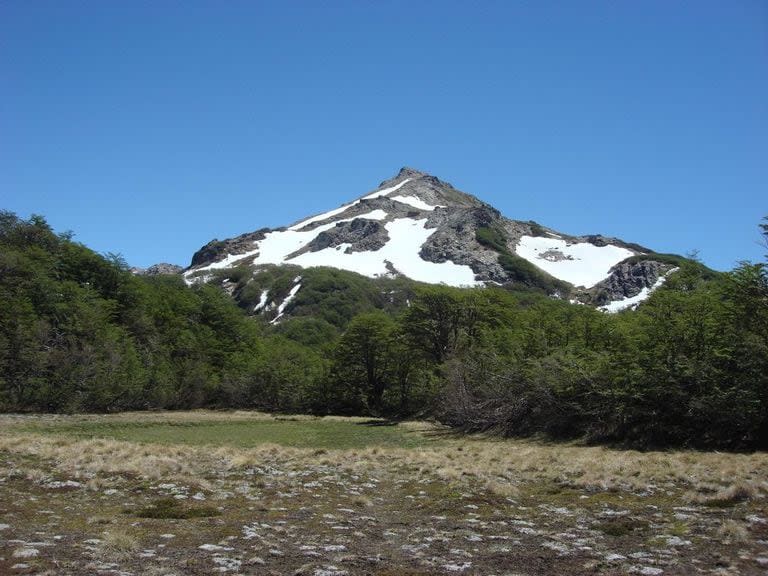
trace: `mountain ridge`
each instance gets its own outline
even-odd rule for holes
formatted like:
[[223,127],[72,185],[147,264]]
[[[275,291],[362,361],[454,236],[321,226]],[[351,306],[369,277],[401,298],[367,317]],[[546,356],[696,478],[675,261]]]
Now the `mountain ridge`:
[[216,238],[194,253],[190,266],[182,273],[188,283],[205,282],[213,278],[212,272],[245,266],[254,272],[263,266],[291,264],[304,268],[326,266],[359,273],[370,278],[399,275],[421,282],[467,287],[493,284],[514,287],[538,288],[553,296],[614,311],[636,305],[658,286],[676,267],[662,258],[655,260],[653,251],[637,244],[597,234],[576,236],[557,231],[532,221],[514,220],[503,215],[495,207],[435,176],[410,167],[402,167],[396,175],[381,182],[378,187],[337,208],[299,220],[287,226],[272,229],[263,228],[221,241]]

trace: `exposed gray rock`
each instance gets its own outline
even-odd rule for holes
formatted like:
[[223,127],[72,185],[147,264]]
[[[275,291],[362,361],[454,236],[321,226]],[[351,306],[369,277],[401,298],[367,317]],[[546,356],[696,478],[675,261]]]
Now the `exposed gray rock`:
[[298,229],[301,231],[309,231],[339,220],[350,220],[370,213],[376,210],[382,210],[387,213],[387,217],[383,221],[390,221],[394,219],[406,217],[415,218],[423,218],[427,212],[413,207],[403,203],[395,201],[387,197],[376,197],[378,198],[363,199],[356,203],[348,206],[348,208],[342,212],[325,219],[314,221]]
[[215,239],[205,245],[193,255],[190,267],[200,266],[214,262],[224,258],[230,254],[234,255],[246,252],[254,248],[254,243],[264,238],[266,233],[271,230],[268,228],[264,228],[253,232],[241,235],[234,238],[221,241]]
[[590,290],[592,294],[592,303],[601,306],[613,301],[629,298],[637,295],[645,288],[651,288],[661,276],[671,269],[671,265],[651,260],[642,260],[638,262],[622,262],[613,267],[609,277],[599,283]]
[[432,234],[421,248],[420,255],[424,260],[439,263],[450,261],[456,264],[470,266],[479,280],[503,283],[507,280],[506,272],[498,263],[498,253],[479,244],[476,239],[477,228],[493,226],[501,217],[498,211],[487,205],[481,205],[477,207],[452,207],[433,210],[426,223],[427,228],[436,228],[436,231]]
[[612,245],[621,247],[640,253],[653,253],[653,251],[636,243],[629,243],[614,237],[606,237],[600,234],[592,235],[569,237],[576,242],[586,242],[594,245],[600,247],[608,245]]
[[161,263],[150,266],[142,274],[150,276],[161,275],[169,275],[179,274],[183,271],[183,267],[175,264],[164,263]]
[[410,196],[415,196],[431,205],[443,205],[472,207],[489,206],[474,196],[461,191],[455,188],[449,183],[443,181],[434,176],[425,173],[411,168],[403,167],[394,178],[384,181],[380,184],[379,189],[393,186],[405,179],[412,179],[391,195]]
[[[554,279],[542,270],[540,274],[515,253],[522,236],[558,238],[568,243],[587,242],[599,247],[610,245],[625,247],[635,254],[652,252],[640,246],[598,234],[581,236],[566,235],[531,221],[519,221],[505,218],[495,208],[435,177],[411,168],[403,168],[395,177],[384,181],[376,191],[385,194],[372,198],[369,191],[325,218],[312,221],[296,230],[303,232],[318,231],[317,235],[295,252],[282,259],[287,264],[301,254],[347,245],[343,253],[379,251],[391,239],[386,224],[405,217],[423,222],[424,228],[433,231],[420,248],[419,256],[426,261],[437,263],[449,262],[470,267],[477,281],[501,284],[523,283],[532,287],[540,286],[552,293]],[[671,266],[649,260],[633,263],[621,263],[612,270],[609,277],[591,289],[569,288],[566,282],[560,282],[557,292],[561,297],[576,297],[582,302],[597,305],[634,296],[655,283]],[[258,255],[258,243],[271,230],[263,229],[223,241],[215,240],[202,247],[192,258],[192,264],[186,273],[188,279],[205,281],[211,275],[196,274],[197,270],[228,257],[242,255],[242,260],[233,262],[232,266],[251,262],[244,255]],[[555,250],[541,252],[540,257],[553,261],[573,258]],[[484,245],[478,242],[478,229],[489,229]],[[385,262],[386,269],[393,274],[398,273],[392,262]],[[375,211],[376,219],[365,217]],[[293,226],[302,226],[300,221]]]
[[302,253],[309,251],[313,252],[345,244],[351,244],[345,251],[349,253],[363,251],[375,251],[384,246],[390,238],[384,225],[379,221],[357,218],[351,221],[339,223],[334,227],[319,234],[302,250],[289,256],[292,258]]
[[522,236],[538,236],[542,233],[546,233],[550,229],[542,228],[537,223],[518,221],[502,217],[501,225],[508,239],[508,247],[510,251],[514,251],[514,247],[518,244]]
[[548,250],[539,254],[539,258],[550,261],[554,262],[566,260],[573,260],[573,256],[563,254],[563,253],[557,250]]

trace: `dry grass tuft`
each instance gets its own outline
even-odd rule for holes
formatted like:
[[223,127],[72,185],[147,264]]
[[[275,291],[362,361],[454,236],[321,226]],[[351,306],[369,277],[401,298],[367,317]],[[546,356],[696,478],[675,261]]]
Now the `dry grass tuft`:
[[748,531],[744,525],[733,520],[725,520],[716,533],[724,544],[728,545],[746,543],[749,539],[749,535]]
[[361,508],[372,507],[374,503],[371,499],[364,496],[355,496],[351,501],[352,505],[356,507]]
[[90,491],[97,492],[105,489],[106,488],[111,487],[114,483],[111,479],[107,479],[97,476],[89,479],[85,484],[85,488]]
[[735,505],[741,502],[752,500],[762,497],[761,490],[762,486],[752,481],[744,480],[739,480],[726,486],[722,486],[706,482],[697,483],[694,490],[688,492],[684,495],[684,499],[690,503],[715,507],[726,507]]
[[485,487],[487,491],[502,497],[514,499],[520,497],[520,492],[519,488],[507,480],[500,479],[496,480],[491,479],[485,482]]
[[35,468],[29,468],[24,471],[24,478],[31,482],[37,483],[41,483],[49,479],[49,474],[42,470]]
[[118,529],[112,529],[103,533],[100,546],[101,552],[105,557],[113,559],[119,559],[126,558],[139,549],[139,543],[137,538],[133,535],[124,530]]

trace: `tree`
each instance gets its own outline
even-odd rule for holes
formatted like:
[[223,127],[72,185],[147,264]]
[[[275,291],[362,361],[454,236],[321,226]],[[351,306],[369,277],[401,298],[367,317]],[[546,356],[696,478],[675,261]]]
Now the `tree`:
[[398,410],[400,415],[409,414],[411,409],[411,399],[418,372],[418,361],[417,356],[402,330],[395,330],[388,342],[389,362],[388,362],[392,380],[397,389],[398,399]]
[[352,320],[340,340],[336,352],[334,371],[339,375],[339,380],[363,392],[370,412],[374,414],[381,414],[384,391],[390,383],[392,364],[391,354],[393,333],[396,325],[390,317],[381,312],[374,312],[359,315]]
[[404,319],[405,330],[412,342],[437,364],[443,363],[455,350],[461,333],[463,316],[460,292],[443,288],[431,288],[422,290],[406,313]]

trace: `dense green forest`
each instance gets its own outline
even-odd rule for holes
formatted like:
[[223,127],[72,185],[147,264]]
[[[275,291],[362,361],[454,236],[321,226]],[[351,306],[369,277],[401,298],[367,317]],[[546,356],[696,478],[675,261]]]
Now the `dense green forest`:
[[[232,407],[295,412],[385,415],[390,417],[431,416],[465,431],[492,431],[506,435],[542,435],[645,447],[680,446],[738,449],[768,449],[768,265],[744,262],[731,272],[715,275],[695,262],[681,260],[681,268],[637,310],[611,315],[530,292],[515,292],[501,288],[463,289],[419,285],[405,280],[388,280],[386,286],[347,272],[325,269],[306,271],[313,279],[297,296],[300,313],[274,326],[247,314],[215,283],[187,287],[179,276],[135,276],[118,255],[100,256],[67,235],[56,235],[41,216],[24,220],[4,211],[0,215],[0,410],[57,412]],[[233,288],[252,291],[239,299],[251,306],[259,297],[259,287],[242,282],[243,270],[221,273]],[[262,273],[288,290],[294,271],[276,268]],[[768,241],[768,224],[762,224],[763,237]]]

